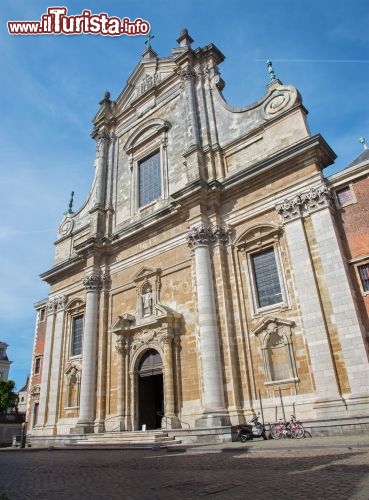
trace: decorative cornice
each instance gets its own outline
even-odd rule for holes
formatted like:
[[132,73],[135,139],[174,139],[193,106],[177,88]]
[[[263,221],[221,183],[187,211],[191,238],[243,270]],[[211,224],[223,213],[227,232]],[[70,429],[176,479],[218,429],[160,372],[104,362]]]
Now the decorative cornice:
[[186,235],[186,240],[188,245],[192,250],[200,246],[208,246],[212,244],[219,243],[227,244],[229,238],[230,230],[229,228],[224,228],[218,225],[212,226],[202,225],[191,228]]
[[333,198],[330,189],[325,185],[323,184],[319,186],[310,188],[309,191],[300,193],[289,199],[285,199],[282,204],[277,204],[275,208],[277,212],[281,217],[284,223],[290,222],[298,218],[309,215],[322,209],[329,208],[333,209],[334,207],[332,202]]

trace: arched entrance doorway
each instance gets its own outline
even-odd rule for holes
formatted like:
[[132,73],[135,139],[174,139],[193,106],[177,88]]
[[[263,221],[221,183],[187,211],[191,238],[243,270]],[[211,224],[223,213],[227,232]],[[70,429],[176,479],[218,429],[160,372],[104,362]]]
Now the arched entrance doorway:
[[138,405],[139,429],[141,429],[142,425],[146,425],[146,429],[156,429],[161,427],[161,417],[158,412],[163,414],[164,410],[163,372],[163,363],[159,352],[153,349],[149,349],[141,357],[138,367]]

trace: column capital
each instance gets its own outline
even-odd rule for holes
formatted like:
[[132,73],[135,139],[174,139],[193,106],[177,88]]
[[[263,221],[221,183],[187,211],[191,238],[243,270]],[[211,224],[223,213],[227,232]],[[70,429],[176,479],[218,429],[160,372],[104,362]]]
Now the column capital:
[[95,137],[94,137],[97,142],[101,141],[108,142],[113,139],[114,135],[115,134],[109,134],[108,130],[106,128],[102,128],[96,133]]
[[284,223],[288,223],[301,217],[309,215],[322,209],[329,208],[333,209],[333,202],[332,204],[333,197],[330,189],[326,185],[322,184],[316,187],[312,187],[307,191],[301,192],[293,197],[286,199],[281,203],[276,205],[275,208],[277,212],[281,217]]
[[64,311],[66,303],[67,303],[67,298],[65,295],[61,295],[55,299],[57,302],[57,303],[56,307],[58,312],[60,311]]
[[118,337],[116,340],[116,342],[115,349],[118,354],[123,355],[127,353],[129,346],[129,340],[126,338],[122,336],[118,336]]
[[301,194],[301,200],[305,203],[307,211],[311,213],[315,212],[324,208],[333,208],[333,197],[330,189],[325,185],[321,185],[315,188],[310,188],[308,192]]
[[180,73],[182,80],[187,81],[191,81],[195,79],[196,78],[196,74],[190,66],[189,65],[181,69]]
[[286,223],[296,219],[300,218],[302,214],[302,205],[303,203],[301,199],[300,195],[297,195],[292,198],[283,200],[283,203],[275,205],[275,208],[277,212],[281,217],[284,223]]
[[54,297],[53,299],[50,299],[47,305],[47,314],[50,315],[55,314],[60,311],[63,311],[65,307],[66,301],[67,303],[67,297],[63,295],[59,295],[61,296]]
[[87,292],[95,292],[95,291],[99,292],[102,290],[103,286],[103,279],[100,275],[93,273],[92,274],[85,276],[82,280],[82,282]]
[[218,225],[212,226],[203,224],[203,225],[193,227],[187,231],[186,238],[187,243],[190,248],[194,249],[200,246],[208,246],[215,243],[221,243],[225,244],[229,241],[230,228],[224,228]]

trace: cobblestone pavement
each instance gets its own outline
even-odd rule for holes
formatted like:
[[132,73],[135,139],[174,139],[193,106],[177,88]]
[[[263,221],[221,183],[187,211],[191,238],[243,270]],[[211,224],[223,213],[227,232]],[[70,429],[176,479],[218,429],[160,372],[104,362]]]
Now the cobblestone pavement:
[[16,450],[0,453],[0,500],[21,500],[34,499],[41,500],[122,499],[127,500],[196,499],[200,498],[221,499],[244,499],[303,500],[308,499],[341,500],[369,500],[369,450],[327,449],[289,449],[281,447],[278,453],[259,448],[250,453],[252,447],[224,446],[195,448],[186,452],[169,452],[162,450]]

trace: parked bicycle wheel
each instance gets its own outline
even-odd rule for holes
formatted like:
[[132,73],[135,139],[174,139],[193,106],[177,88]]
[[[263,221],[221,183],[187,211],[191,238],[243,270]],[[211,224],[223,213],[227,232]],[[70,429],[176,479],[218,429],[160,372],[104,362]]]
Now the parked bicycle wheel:
[[298,423],[297,423],[295,424],[294,424],[291,430],[291,434],[293,438],[298,439],[303,438],[305,434],[305,430],[302,424]]
[[274,439],[281,439],[283,435],[283,427],[279,424],[272,424],[270,428],[271,437]]

